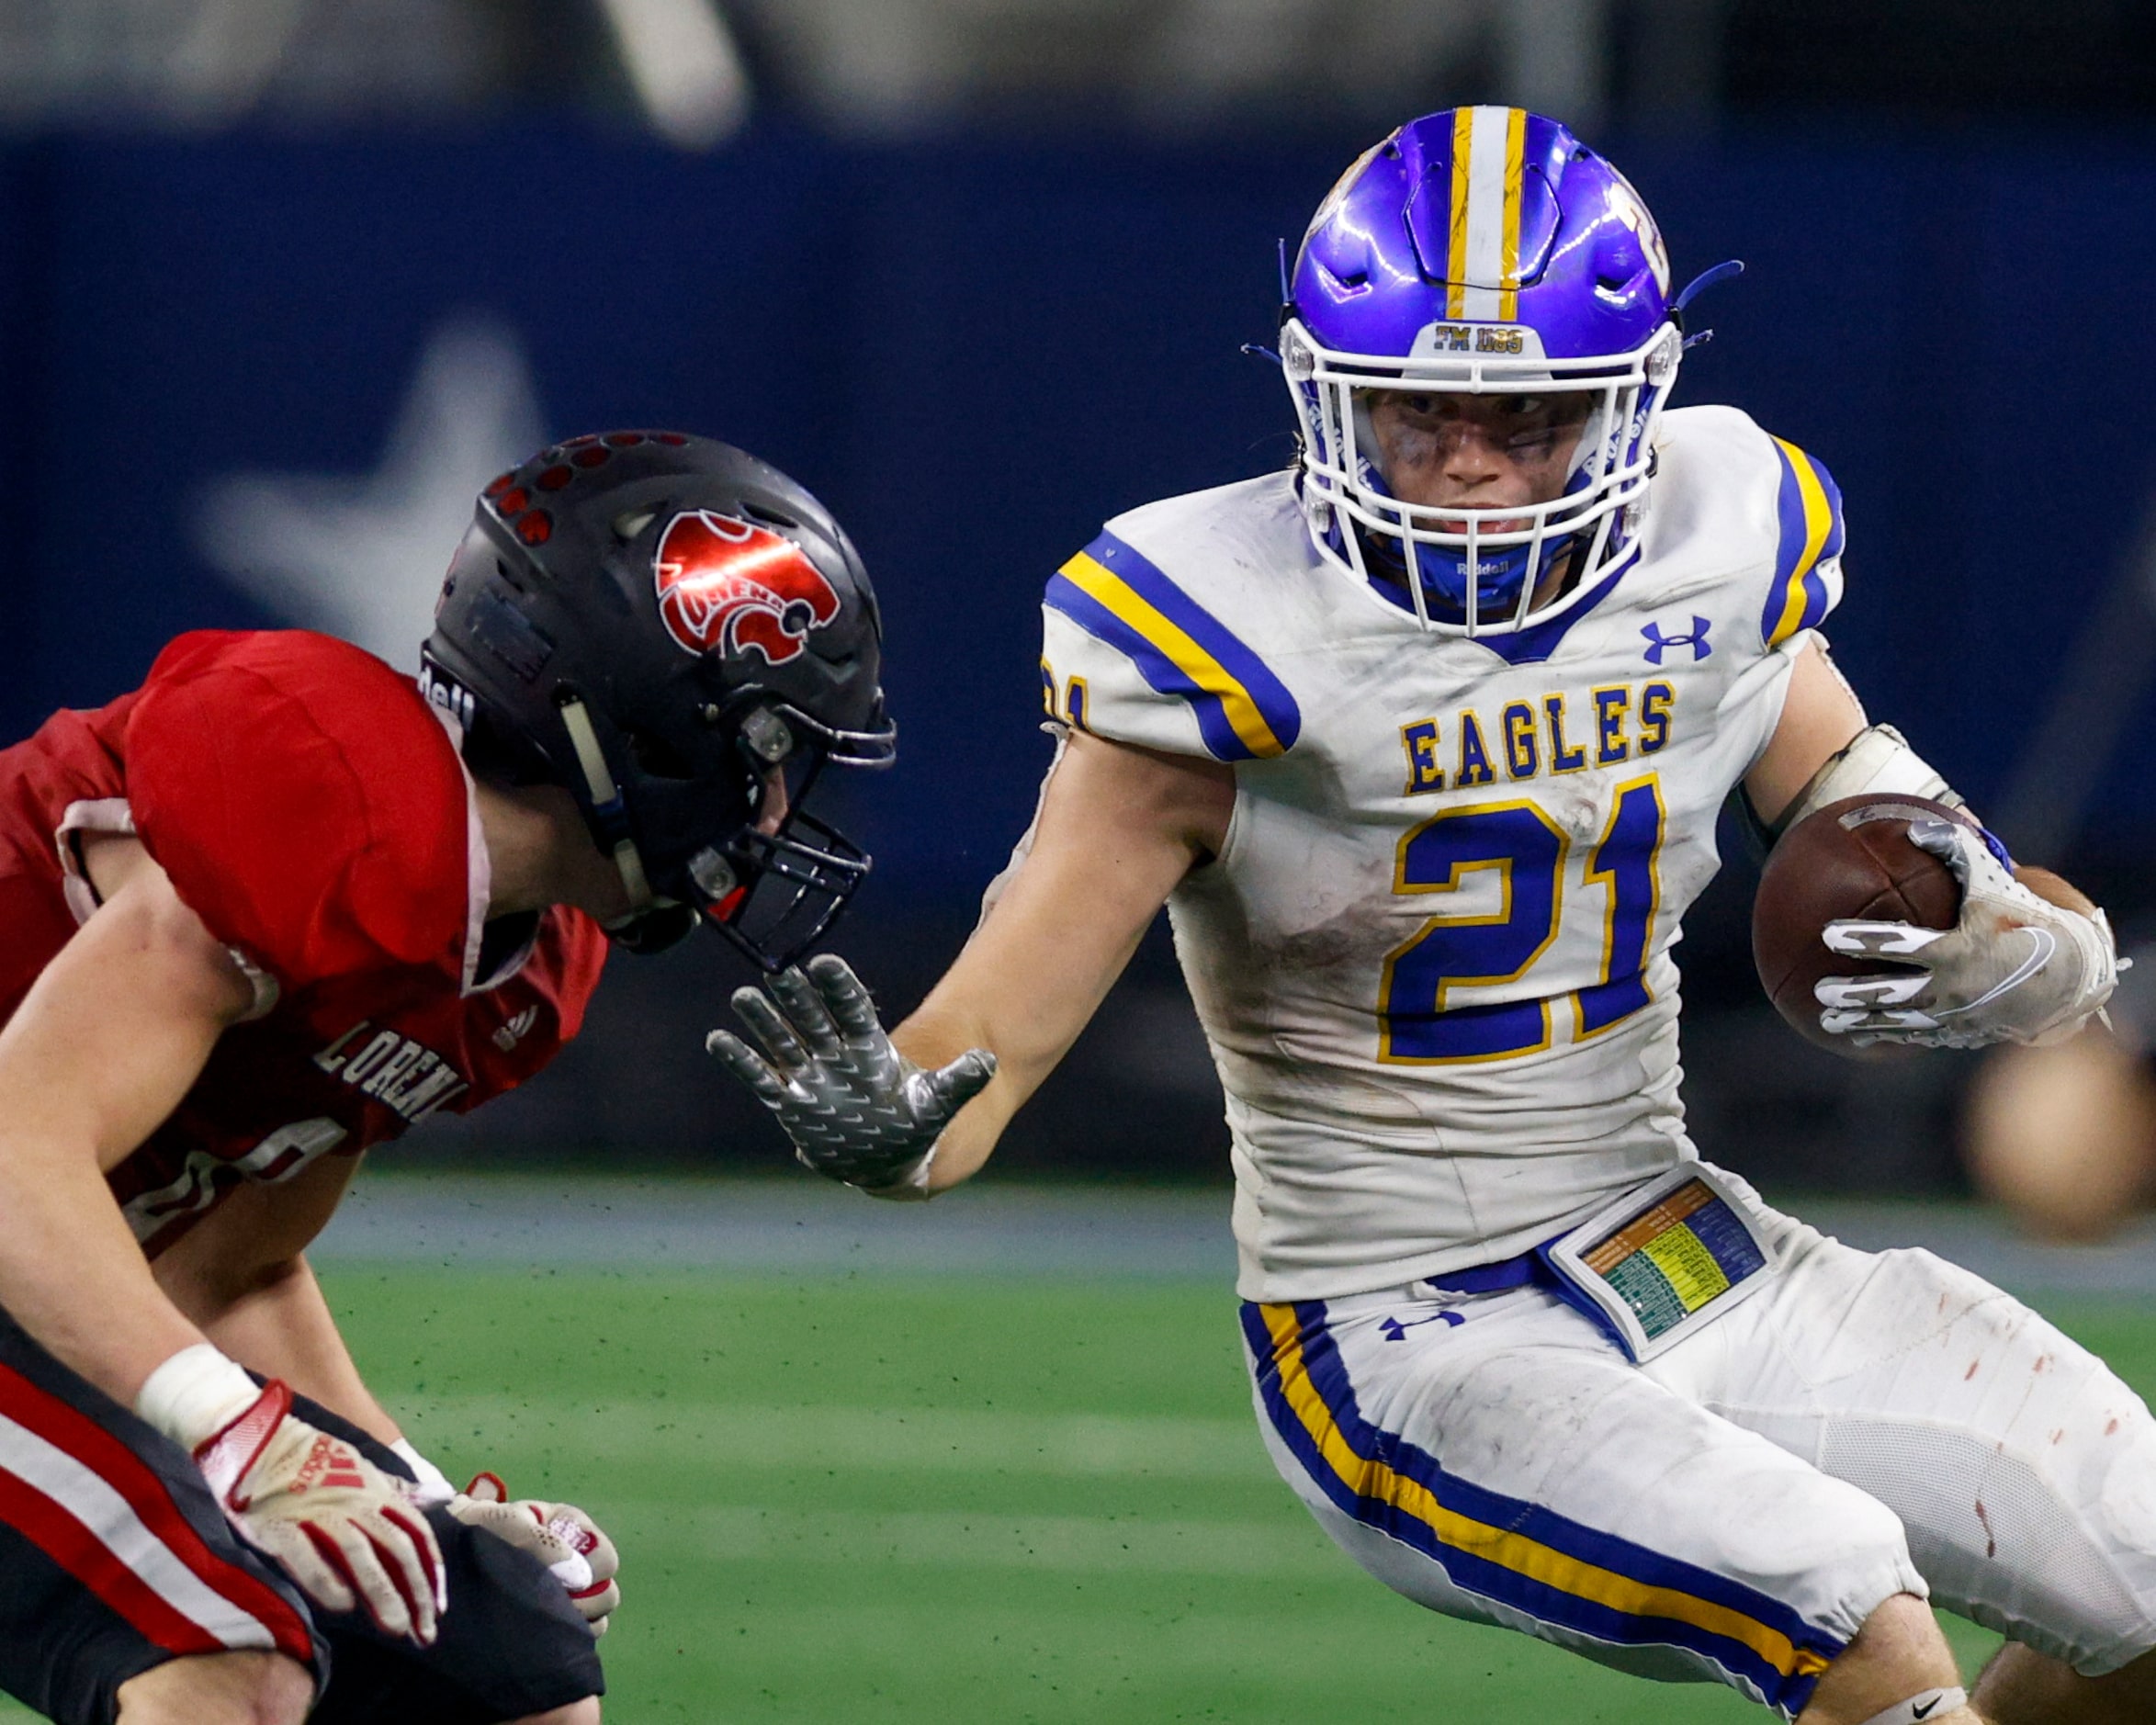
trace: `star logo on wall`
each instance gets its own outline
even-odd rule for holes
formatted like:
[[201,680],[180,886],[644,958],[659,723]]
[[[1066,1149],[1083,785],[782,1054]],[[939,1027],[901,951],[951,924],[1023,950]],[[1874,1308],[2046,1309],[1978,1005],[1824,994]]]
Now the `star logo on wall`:
[[496,320],[467,316],[444,322],[429,337],[374,472],[360,476],[240,472],[214,480],[202,495],[195,524],[198,547],[225,579],[289,623],[339,636],[404,669],[415,671],[444,571],[470,519],[475,496],[495,474],[523,459],[547,438],[530,365],[514,332]]

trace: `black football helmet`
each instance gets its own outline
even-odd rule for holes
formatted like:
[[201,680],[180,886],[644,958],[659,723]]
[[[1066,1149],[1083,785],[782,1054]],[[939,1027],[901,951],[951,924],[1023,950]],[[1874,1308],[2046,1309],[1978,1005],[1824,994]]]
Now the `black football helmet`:
[[830,513],[802,487],[762,460],[722,442],[670,432],[616,432],[555,444],[488,486],[449,569],[423,657],[422,691],[462,723],[473,771],[512,784],[554,784],[573,795],[601,851],[614,858],[636,910],[608,932],[631,951],[660,950],[707,919],[763,969],[780,970],[828,929],[869,868],[869,856],[804,806],[825,764],[884,768],[895,759],[896,733],[883,708],[877,602],[857,552]]

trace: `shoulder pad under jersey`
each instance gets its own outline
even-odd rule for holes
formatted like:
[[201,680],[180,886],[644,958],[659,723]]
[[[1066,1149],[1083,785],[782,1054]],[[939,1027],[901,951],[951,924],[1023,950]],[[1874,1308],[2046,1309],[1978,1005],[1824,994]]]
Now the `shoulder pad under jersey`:
[[1740,409],[1708,404],[1671,411],[1662,420],[1650,556],[1642,585],[1675,581],[1674,597],[1688,597],[1703,583],[1724,591],[1714,602],[1732,625],[1771,651],[1821,624],[1841,602],[1844,534],[1841,492],[1823,463],[1798,447],[1767,433]]
[[352,645],[305,631],[183,635],[160,656],[128,721],[125,788],[138,833],[184,900],[219,939],[240,948],[289,987],[383,964],[458,961],[474,922],[471,817],[464,772],[448,735],[406,676]]
[[1773,571],[1759,615],[1762,642],[1770,648],[1820,625],[1839,603],[1843,594],[1841,558],[1845,539],[1842,494],[1824,464],[1786,440],[1766,434],[1776,458],[1776,549]]
[[1123,536],[1134,518],[1123,517],[1067,562],[1049,581],[1044,597],[1044,685],[1051,716],[1092,734],[1176,753],[1204,754],[1226,762],[1279,757],[1294,745],[1303,720],[1292,693],[1255,648],[1225,620],[1222,593],[1197,594],[1188,575],[1180,581]]

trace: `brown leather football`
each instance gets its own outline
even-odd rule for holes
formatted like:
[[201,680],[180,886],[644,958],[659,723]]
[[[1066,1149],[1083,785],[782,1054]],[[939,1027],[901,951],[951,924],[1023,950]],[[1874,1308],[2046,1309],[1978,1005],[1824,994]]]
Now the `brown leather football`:
[[1783,1018],[1811,1043],[1858,1058],[1893,1051],[1886,1044],[1859,1048],[1822,1030],[1813,986],[1824,977],[1900,970],[1890,961],[1836,955],[1820,939],[1826,923],[1842,919],[1897,920],[1936,929],[1951,928],[1958,914],[1962,890],[1945,862],[1908,840],[1910,820],[1927,816],[1975,825],[1965,813],[1925,797],[1882,792],[1843,799],[1812,813],[1783,835],[1770,852],[1754,901],[1753,953],[1763,986]]

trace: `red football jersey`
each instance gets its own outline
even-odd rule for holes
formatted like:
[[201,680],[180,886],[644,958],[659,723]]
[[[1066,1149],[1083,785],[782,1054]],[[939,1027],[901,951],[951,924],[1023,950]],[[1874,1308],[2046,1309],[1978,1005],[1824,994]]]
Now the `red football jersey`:
[[532,919],[527,941],[507,922],[488,932],[489,875],[469,784],[447,726],[406,677],[353,646],[307,632],[200,633],[180,637],[163,652],[141,688],[95,712],[60,712],[26,742],[0,753],[0,1021],[11,1015],[45,965],[96,905],[75,848],[82,832],[133,831],[209,929],[274,983],[274,1005],[221,1035],[204,1071],[171,1117],[108,1178],[140,1240],[153,1257],[243,1180],[285,1180],[323,1153],[354,1154],[441,1110],[462,1112],[530,1077],[575,1035],[604,961],[605,937],[586,915],[559,906]]

